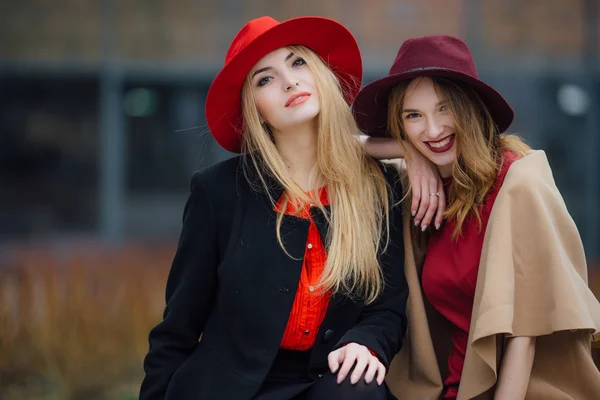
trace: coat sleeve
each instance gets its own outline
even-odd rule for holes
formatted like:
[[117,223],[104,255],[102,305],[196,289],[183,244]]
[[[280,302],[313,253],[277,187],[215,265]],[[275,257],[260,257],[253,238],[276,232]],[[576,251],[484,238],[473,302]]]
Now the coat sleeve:
[[378,299],[364,308],[357,325],[345,333],[335,347],[336,349],[346,344],[354,342],[365,346],[375,353],[387,369],[394,356],[402,347],[402,341],[407,325],[406,306],[408,294],[408,287],[404,272],[403,228],[401,207],[399,200],[403,194],[397,172],[392,166],[383,171],[394,199],[391,200],[389,241],[386,249],[380,257],[380,264],[384,278],[384,288]]
[[200,172],[192,177],[191,191],[184,209],[182,229],[175,256],[172,263],[166,286],[166,306],[162,320],[149,334],[150,349],[144,361],[145,377],[141,385],[140,400],[159,400],[164,398],[170,379],[178,368],[194,350],[198,344],[200,336],[204,329],[213,301],[213,295],[216,285],[217,255],[215,214],[208,196],[209,192]]

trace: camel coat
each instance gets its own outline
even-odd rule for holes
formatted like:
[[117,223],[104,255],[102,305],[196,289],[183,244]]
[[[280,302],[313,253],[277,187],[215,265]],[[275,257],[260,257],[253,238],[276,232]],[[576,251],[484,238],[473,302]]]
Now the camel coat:
[[[600,304],[587,285],[587,268],[582,243],[576,227],[555,184],[545,153],[541,151],[532,151],[526,156],[514,162],[507,173],[494,205],[485,234],[480,262],[465,362],[457,399],[492,399],[500,367],[505,341],[510,336],[537,336],[534,361],[526,400],[552,400],[557,399],[600,400],[600,373],[593,363],[590,352],[591,341],[600,329]],[[452,347],[449,323],[427,303],[420,284],[420,275],[425,249],[409,231],[410,217],[404,219],[405,269],[410,291],[408,306],[409,325],[403,349],[392,362],[386,381],[395,396],[402,400],[437,400],[443,391],[442,381],[447,374],[447,358]]]

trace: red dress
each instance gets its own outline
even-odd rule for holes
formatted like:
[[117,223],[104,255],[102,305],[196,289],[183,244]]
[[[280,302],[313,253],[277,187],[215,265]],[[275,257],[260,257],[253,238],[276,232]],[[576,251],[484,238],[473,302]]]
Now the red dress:
[[[455,221],[451,220],[443,224],[439,231],[435,232],[430,238],[422,273],[422,280],[423,290],[432,306],[452,324],[452,335],[453,349],[448,360],[449,374],[444,381],[445,392],[443,399],[456,399],[466,352],[473,305],[479,264],[485,232],[492,208],[507,171],[516,158],[515,154],[508,152],[503,152],[504,164],[495,184],[487,195],[483,205],[480,210],[482,229],[478,232],[477,219],[472,215],[467,218],[463,225],[462,234],[456,240],[452,239],[452,233],[455,226]],[[451,178],[444,180],[446,193],[451,183]]]

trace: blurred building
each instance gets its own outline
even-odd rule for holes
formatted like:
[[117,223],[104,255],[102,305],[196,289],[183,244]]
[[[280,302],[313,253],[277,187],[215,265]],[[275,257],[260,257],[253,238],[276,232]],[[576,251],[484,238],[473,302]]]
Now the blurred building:
[[559,186],[585,240],[588,253],[597,259],[600,251],[598,197],[600,182],[598,80],[599,15],[597,0],[445,0],[230,0],[212,1],[190,0],[151,1],[131,0],[103,0],[92,2],[69,0],[3,0],[0,7],[0,243],[98,238],[119,242],[126,238],[157,238],[175,241],[192,171],[230,156],[215,144],[204,122],[204,99],[212,79],[222,65],[228,44],[246,21],[267,14],[281,20],[302,15],[322,15],[341,21],[356,35],[365,59],[365,83],[386,73],[402,41],[410,37],[431,34],[451,34],[465,38],[473,50],[482,78],[500,89],[516,109],[517,117],[511,130],[521,133],[533,146],[547,151]]

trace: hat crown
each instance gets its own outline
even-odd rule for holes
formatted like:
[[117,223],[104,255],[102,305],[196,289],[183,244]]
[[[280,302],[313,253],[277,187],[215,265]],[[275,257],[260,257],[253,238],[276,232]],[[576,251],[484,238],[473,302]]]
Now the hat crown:
[[410,39],[403,43],[390,70],[390,76],[415,70],[442,69],[457,71],[472,77],[478,79],[476,67],[470,50],[465,42],[456,37],[444,35],[438,35],[434,36],[428,36]]
[[258,37],[280,23],[276,20],[269,16],[265,16],[250,21],[245,25],[242,28],[234,38],[227,52],[225,60],[226,65],[234,58],[245,48]]

